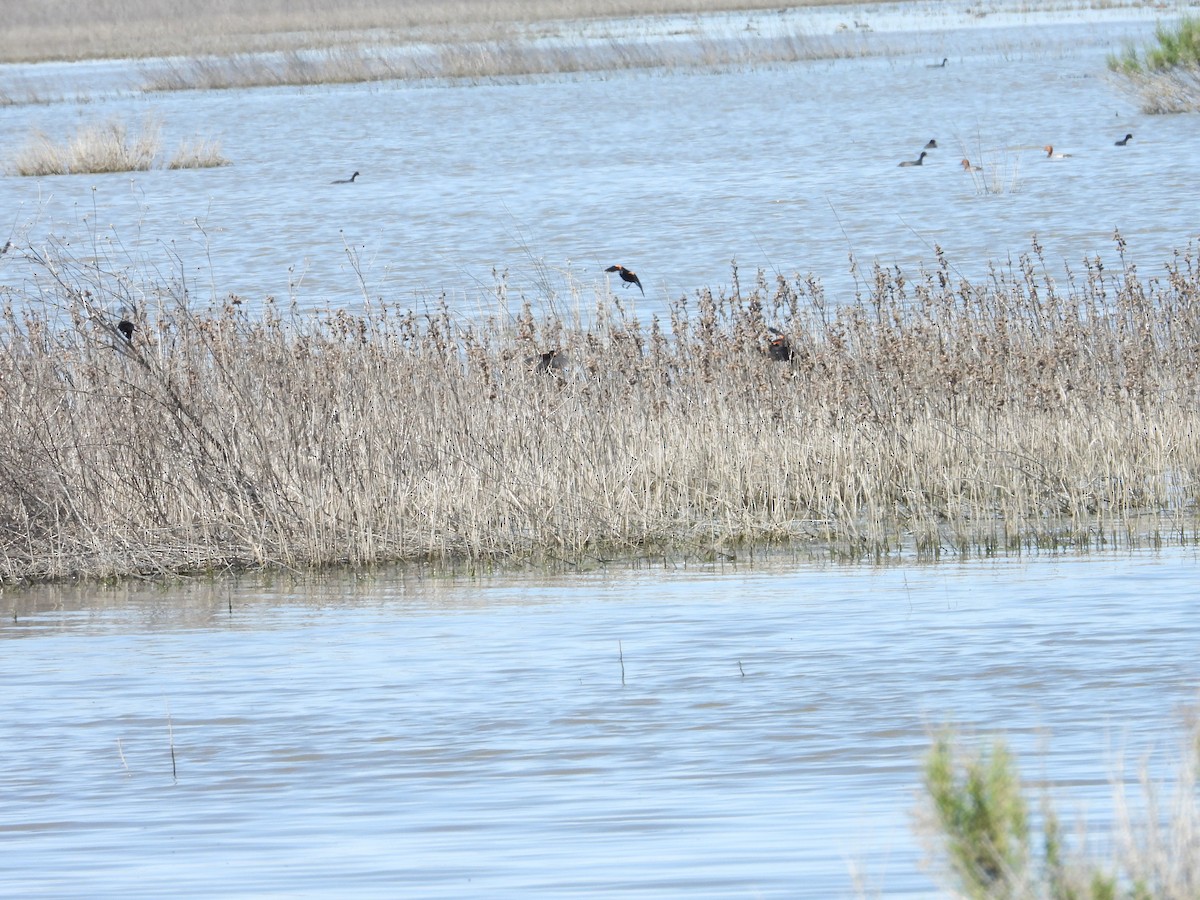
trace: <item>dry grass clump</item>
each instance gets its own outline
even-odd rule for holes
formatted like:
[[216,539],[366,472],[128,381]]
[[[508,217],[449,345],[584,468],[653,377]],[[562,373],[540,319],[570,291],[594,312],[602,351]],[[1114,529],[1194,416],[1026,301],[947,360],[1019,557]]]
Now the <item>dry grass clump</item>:
[[[1047,275],[1037,247],[1028,258],[977,286],[956,278],[947,262],[911,281],[900,271],[878,268],[863,295],[835,308],[814,279],[760,279],[750,292],[702,293],[673,305],[668,321],[641,321],[605,294],[586,323],[524,309],[516,316],[461,323],[446,310],[420,315],[377,304],[359,316],[343,310],[302,318],[266,302],[255,316],[239,298],[200,311],[179,284],[145,284],[106,265],[24,251],[51,286],[40,297],[13,297],[0,322],[0,418],[9,425],[0,447],[0,579],[57,578],[258,566],[362,565],[391,560],[568,560],[668,553],[710,555],[757,542],[798,542],[841,555],[876,557],[908,550],[927,556],[1195,540],[1200,456],[1200,286],[1192,252],[1179,254],[1162,278],[1143,284],[1130,266],[1110,275],[1097,260],[1061,288]],[[136,304],[131,341],[117,327],[117,306]],[[766,353],[771,326],[782,330],[791,354]]]
[[123,121],[114,119],[102,124],[82,127],[64,143],[57,143],[41,131],[36,132],[10,165],[10,174],[22,176],[42,176],[87,173],[109,173],[147,170],[164,165],[170,168],[208,167],[224,165],[228,162],[221,156],[219,142],[185,142],[168,161],[160,156],[161,143],[159,123],[149,120],[144,122],[140,131],[132,134]]

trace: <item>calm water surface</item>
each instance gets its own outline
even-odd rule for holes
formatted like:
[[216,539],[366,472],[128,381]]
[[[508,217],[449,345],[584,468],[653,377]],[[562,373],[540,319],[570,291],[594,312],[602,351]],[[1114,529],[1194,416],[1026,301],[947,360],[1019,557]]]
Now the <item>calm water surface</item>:
[[[865,272],[874,261],[915,271],[942,247],[961,275],[975,279],[1041,240],[1056,278],[1098,253],[1116,267],[1113,232],[1120,229],[1147,276],[1196,236],[1192,187],[1200,177],[1200,119],[1193,115],[1149,116],[1106,75],[1106,54],[1149,42],[1156,22],[1173,22],[1187,5],[1005,12],[1002,4],[985,15],[966,3],[906,4],[720,18],[725,40],[780,32],[858,50],[850,57],[725,72],[621,72],[516,83],[362,85],[154,94],[135,91],[150,63],[0,69],[0,92],[67,98],[82,89],[87,99],[0,107],[0,142],[9,164],[36,129],[62,141],[76,128],[117,118],[137,130],[145,119],[160,122],[166,152],[188,139],[219,139],[231,166],[215,169],[36,178],[0,177],[0,236],[24,248],[66,243],[72,255],[153,280],[185,279],[195,297],[294,298],[301,308],[360,305],[369,296],[419,308],[445,291],[453,308],[468,318],[495,308],[485,297],[502,272],[519,292],[587,312],[607,286],[602,268],[617,261],[640,272],[647,298],[613,287],[648,312],[700,287],[729,286],[733,259],[747,279],[755,271],[816,274],[838,303],[856,290],[849,257]],[[702,20],[578,26],[574,40],[651,42],[703,30]],[[0,259],[0,284],[35,294],[46,272],[12,252]],[[940,144],[921,168],[898,168],[933,138]],[[964,155],[986,168],[973,178],[958,166]],[[1038,149],[1047,143],[1072,157],[1052,162]],[[361,170],[355,186],[329,184]],[[1112,145],[1128,131],[1136,136],[1127,148]]]
[[1119,752],[1173,751],[1200,681],[1197,557],[1194,550],[875,569],[767,561],[749,569],[656,570],[572,576],[441,580],[395,577],[271,588],[67,589],[5,593],[0,638],[3,896],[541,896],[854,897],[856,881],[886,896],[935,896],[938,891],[911,823],[929,730],[950,721],[973,733],[1006,733],[1032,779],[1048,777],[1066,821],[1084,810],[1093,829],[1112,821],[1110,778]]

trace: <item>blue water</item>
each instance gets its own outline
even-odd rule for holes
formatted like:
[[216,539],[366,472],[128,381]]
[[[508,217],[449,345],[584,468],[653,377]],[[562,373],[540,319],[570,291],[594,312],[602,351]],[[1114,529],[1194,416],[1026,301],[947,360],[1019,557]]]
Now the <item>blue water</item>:
[[[199,301],[239,294],[253,310],[268,297],[306,309],[384,301],[421,309],[443,296],[466,319],[492,312],[500,279],[517,295],[586,315],[610,289],[648,314],[701,287],[730,288],[735,259],[745,284],[755,273],[816,275],[837,304],[866,289],[874,262],[915,272],[942,248],[960,276],[977,281],[1039,240],[1046,248],[1048,274],[1060,279],[1097,254],[1117,268],[1114,232],[1119,228],[1147,277],[1195,236],[1189,191],[1198,176],[1194,116],[1147,116],[1106,70],[1106,55],[1149,42],[1155,23],[1180,13],[1134,6],[975,15],[967,4],[911,4],[724,19],[727,39],[774,28],[831,50],[842,46],[837,26],[860,20],[855,55],[729,71],[626,71],[519,81],[486,78],[473,83],[394,83],[158,94],[137,91],[153,64],[50,68],[34,92],[51,98],[83,89],[87,100],[0,106],[0,144],[11,161],[36,130],[62,142],[78,128],[117,119],[136,132],[146,120],[160,123],[164,154],[186,140],[218,140],[231,165],[215,169],[0,179],[0,237],[24,252],[0,256],[0,285],[37,298],[51,276],[37,257],[61,255],[103,269],[104,299],[154,310],[156,285],[178,281]],[[672,21],[614,30],[612,40],[647,41],[673,33]],[[0,91],[18,97],[39,70],[10,66],[0,73]],[[609,281],[603,270],[616,262],[637,270],[648,295]],[[920,168],[899,168],[932,138],[940,145]],[[1048,161],[1040,148],[1048,143],[1071,158]],[[960,169],[963,156],[985,168],[974,177]],[[357,170],[363,173],[354,186],[329,184]],[[1113,146],[1128,131],[1136,136],[1128,147]]]
[[888,896],[934,896],[940,891],[913,823],[919,803],[919,763],[938,727],[954,723],[971,746],[1002,733],[1019,755],[1029,782],[1047,779],[1069,833],[1079,814],[1100,835],[1113,822],[1111,776],[1146,752],[1175,753],[1200,680],[1196,554],[1179,551],[874,569],[764,560],[749,568],[620,571],[607,574],[446,579],[387,576],[260,587],[252,584],[145,589],[56,589],[6,593],[0,630],[0,679],[4,685],[0,828],[6,851],[0,893],[11,896],[569,896],[832,897],[856,895],[856,882]]

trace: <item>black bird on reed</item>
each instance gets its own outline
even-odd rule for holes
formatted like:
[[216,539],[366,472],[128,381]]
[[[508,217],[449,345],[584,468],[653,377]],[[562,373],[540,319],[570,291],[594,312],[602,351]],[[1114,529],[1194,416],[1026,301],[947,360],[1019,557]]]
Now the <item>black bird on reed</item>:
[[356,178],[361,174],[356,170],[349,179],[341,179],[335,180],[330,183],[334,184],[347,184],[354,183]]
[[644,297],[644,290],[638,277],[634,272],[621,265],[614,265],[605,269],[606,272],[617,272],[622,280],[628,284],[636,284]]
[[1124,138],[1117,140],[1115,143],[1116,146],[1126,146],[1133,137],[1133,134],[1127,133]]
[[773,336],[769,341],[767,351],[770,358],[775,361],[789,362],[794,358],[795,353],[786,335],[781,331],[773,327],[767,328]]
[[525,358],[528,364],[532,364],[534,373],[545,374],[561,375],[566,363],[564,354],[557,348]]
[[923,150],[916,160],[909,160],[903,161],[898,164],[901,167],[919,166],[923,165],[923,160],[928,154]]
[[118,323],[116,327],[119,332],[123,335],[128,342],[132,342],[135,326],[132,322],[126,319],[122,319]]

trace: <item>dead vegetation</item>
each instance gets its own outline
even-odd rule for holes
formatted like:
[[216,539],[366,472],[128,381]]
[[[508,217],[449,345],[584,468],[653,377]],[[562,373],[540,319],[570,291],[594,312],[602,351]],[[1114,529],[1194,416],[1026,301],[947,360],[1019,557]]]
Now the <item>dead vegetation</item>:
[[745,545],[786,542],[849,558],[985,554],[1194,541],[1200,448],[1200,279],[1193,247],[1182,252],[1154,279],[1088,259],[1081,273],[1051,277],[1037,246],[1016,265],[977,285],[959,279],[948,261],[913,278],[878,267],[859,296],[835,305],[814,278],[777,279],[679,300],[666,320],[640,321],[604,292],[585,322],[532,311],[464,322],[447,311],[420,315],[375,303],[359,315],[342,309],[311,317],[233,296],[214,308],[198,309],[180,284],[154,282],[61,252],[23,250],[48,285],[38,297],[10,295],[0,323],[0,415],[7,424],[0,450],[0,579],[54,579],[260,567],[359,566],[388,561],[590,561],[606,558],[732,554]]

